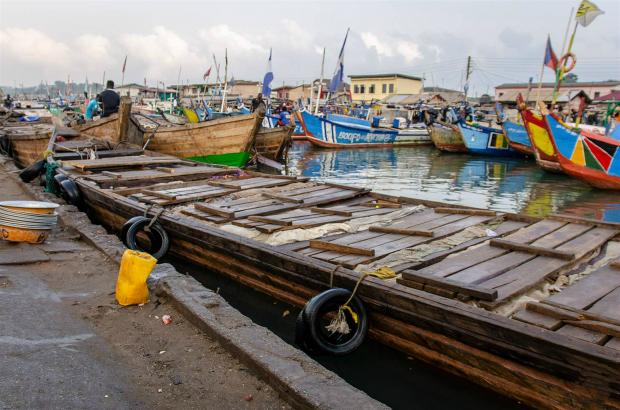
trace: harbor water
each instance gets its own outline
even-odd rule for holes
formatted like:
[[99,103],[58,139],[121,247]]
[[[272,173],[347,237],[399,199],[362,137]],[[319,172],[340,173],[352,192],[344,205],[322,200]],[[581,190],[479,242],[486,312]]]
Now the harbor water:
[[323,181],[328,181],[364,187],[380,193],[411,197],[508,212],[522,213],[534,216],[543,216],[553,213],[563,213],[613,222],[620,222],[620,195],[616,192],[595,189],[576,179],[565,175],[548,173],[539,168],[533,159],[474,156],[466,154],[444,153],[431,146],[363,149],[319,149],[306,142],[295,142],[289,153],[287,173],[291,175],[300,175]]

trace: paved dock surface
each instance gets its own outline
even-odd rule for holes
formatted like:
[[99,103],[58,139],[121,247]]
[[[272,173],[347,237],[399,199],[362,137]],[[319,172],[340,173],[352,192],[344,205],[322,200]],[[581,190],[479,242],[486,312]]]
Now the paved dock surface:
[[[153,295],[148,304],[123,308],[116,303],[113,295],[118,266],[82,241],[77,234],[58,227],[44,245],[11,244],[0,240],[0,364],[0,409],[63,408],[95,408],[99,409],[150,408],[286,409],[290,408],[271,387],[252,373],[217,342],[207,337],[184,319],[168,302]],[[1,200],[28,198],[26,193],[5,172],[0,172]],[[173,323],[165,326],[160,317],[165,314],[172,315]]]

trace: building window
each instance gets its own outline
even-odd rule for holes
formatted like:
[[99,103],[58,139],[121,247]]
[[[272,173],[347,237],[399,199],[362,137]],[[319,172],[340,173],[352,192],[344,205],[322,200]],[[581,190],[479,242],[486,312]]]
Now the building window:
[[354,93],[357,94],[359,93],[359,87],[358,85],[354,85]]
[[375,92],[375,84],[371,84],[369,87],[369,94],[374,94]]
[[387,84],[382,84],[382,92],[384,95],[387,91]]
[[502,92],[500,92],[499,95],[499,97],[502,97],[504,93]]
[[594,97],[595,99],[599,97],[600,97],[600,91],[599,93],[598,91],[594,93]]
[[360,85],[360,93],[363,94],[365,93],[365,85]]
[[394,93],[394,84],[389,84],[389,93]]

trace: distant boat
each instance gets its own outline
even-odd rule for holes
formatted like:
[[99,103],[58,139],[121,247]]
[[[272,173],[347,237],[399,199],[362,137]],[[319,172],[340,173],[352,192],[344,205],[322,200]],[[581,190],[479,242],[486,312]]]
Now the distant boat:
[[337,148],[384,147],[398,145],[416,145],[431,143],[427,129],[414,129],[376,128],[343,120],[337,117],[332,119],[319,117],[302,110],[301,115],[308,136],[308,140],[317,146]]
[[517,97],[517,105],[532,147],[537,164],[546,171],[553,172],[561,172],[561,168],[559,163],[554,145],[548,132],[546,124],[543,117],[526,106],[522,97],[519,93]]
[[527,132],[523,125],[512,121],[504,121],[502,124],[502,128],[511,148],[525,155],[530,156],[534,154],[533,148]]
[[554,115],[546,112],[544,117],[553,142],[557,151],[557,157],[562,170],[567,174],[575,177],[597,188],[620,190],[620,140],[576,129],[571,129]]
[[503,133],[501,129],[492,128],[473,123],[467,123],[461,120],[458,125],[460,131],[465,145],[470,153],[483,155],[496,156],[519,156],[523,155],[509,146],[508,140]]
[[468,152],[467,148],[464,143],[461,134],[457,125],[445,123],[436,120],[432,125],[429,126],[429,130],[431,139],[436,148],[443,151],[452,152]]

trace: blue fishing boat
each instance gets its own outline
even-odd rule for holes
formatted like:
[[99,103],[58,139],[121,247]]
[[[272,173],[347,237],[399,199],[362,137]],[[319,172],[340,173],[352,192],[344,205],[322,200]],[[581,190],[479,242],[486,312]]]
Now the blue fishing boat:
[[506,137],[511,148],[525,155],[532,156],[534,153],[530,139],[524,126],[518,123],[510,121],[504,121],[502,125],[504,133]]
[[364,123],[354,123],[350,121],[343,121],[341,117],[335,118],[337,121],[327,118],[316,116],[304,111],[301,114],[308,140],[314,144],[322,147],[341,148],[382,147],[398,145],[417,145],[429,143],[430,139],[426,129],[406,129],[402,130],[394,128],[376,128]]
[[468,152],[475,154],[495,156],[522,156],[519,152],[510,147],[508,140],[503,133],[501,129],[492,128],[473,123],[468,123],[461,121],[457,124],[462,135],[464,144],[467,148]]

